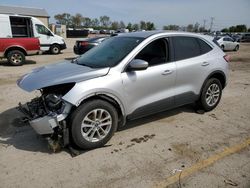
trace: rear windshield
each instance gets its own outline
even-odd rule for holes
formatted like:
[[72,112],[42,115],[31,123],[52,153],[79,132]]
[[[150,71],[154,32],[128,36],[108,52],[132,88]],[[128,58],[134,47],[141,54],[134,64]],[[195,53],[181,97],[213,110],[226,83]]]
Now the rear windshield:
[[143,40],[143,38],[131,37],[113,37],[108,39],[103,42],[98,46],[94,48],[93,48],[78,58],[76,61],[78,64],[95,68],[111,67],[115,66],[130,52]]

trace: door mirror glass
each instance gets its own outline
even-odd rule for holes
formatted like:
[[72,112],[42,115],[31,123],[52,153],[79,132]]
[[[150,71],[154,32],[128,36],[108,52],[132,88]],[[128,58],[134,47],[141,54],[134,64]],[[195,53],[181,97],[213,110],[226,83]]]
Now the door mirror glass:
[[133,59],[129,64],[128,69],[129,71],[144,70],[148,68],[148,62],[145,61],[140,59]]

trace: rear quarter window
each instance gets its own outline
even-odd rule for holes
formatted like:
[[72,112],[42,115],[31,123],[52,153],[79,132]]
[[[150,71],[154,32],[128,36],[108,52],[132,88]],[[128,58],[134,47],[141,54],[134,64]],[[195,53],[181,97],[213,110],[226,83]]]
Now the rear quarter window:
[[176,61],[190,58],[198,56],[201,54],[200,44],[199,43],[196,39],[197,38],[191,37],[187,37],[182,36],[178,37],[172,37],[173,45],[174,45],[174,49],[175,59]]
[[212,50],[212,47],[206,43],[206,42],[202,40],[197,38],[199,45],[200,45],[201,55],[207,53]]

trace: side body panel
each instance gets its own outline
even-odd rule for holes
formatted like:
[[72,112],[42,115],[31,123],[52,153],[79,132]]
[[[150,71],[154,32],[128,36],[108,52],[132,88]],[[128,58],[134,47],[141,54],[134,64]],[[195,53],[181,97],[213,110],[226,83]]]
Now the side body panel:
[[36,38],[0,38],[0,55],[3,56],[8,49],[12,47],[17,47],[21,48],[26,51],[26,52],[28,55],[35,54],[40,50],[39,40]]
[[[124,72],[121,74],[122,78],[126,104],[128,104],[128,109],[127,113],[130,114],[135,112],[134,116],[142,116],[142,114],[150,114],[156,111],[161,111],[170,107],[174,105],[174,100],[173,98],[175,94],[174,90],[176,75],[176,67],[175,63],[171,62],[172,63],[166,63],[159,65],[149,67],[145,70],[140,71]],[[161,100],[160,104],[156,103]]]
[[10,22],[9,17],[8,15],[0,14],[0,38],[11,38],[12,36]]

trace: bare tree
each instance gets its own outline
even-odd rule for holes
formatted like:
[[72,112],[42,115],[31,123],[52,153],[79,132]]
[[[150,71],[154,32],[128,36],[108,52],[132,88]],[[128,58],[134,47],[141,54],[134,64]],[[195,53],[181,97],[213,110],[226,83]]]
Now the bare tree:
[[82,18],[82,15],[79,13],[75,14],[77,15],[71,17],[73,26],[79,27],[80,26],[81,26],[83,16]]
[[108,28],[106,27],[110,26],[111,22],[110,21],[110,17],[109,17],[105,15],[100,17],[100,22],[103,27]]
[[192,32],[194,28],[193,24],[189,24],[187,27],[187,31],[190,32]]
[[91,25],[91,19],[87,17],[82,17],[82,25],[84,25],[86,27],[90,27]]
[[119,27],[119,23],[116,21],[115,21],[111,23],[111,27],[113,30],[117,30]]
[[120,21],[119,26],[119,28],[123,28],[122,29],[126,27],[123,21]]
[[96,18],[95,18],[91,20],[91,26],[94,27],[99,27],[100,25],[100,21]]

